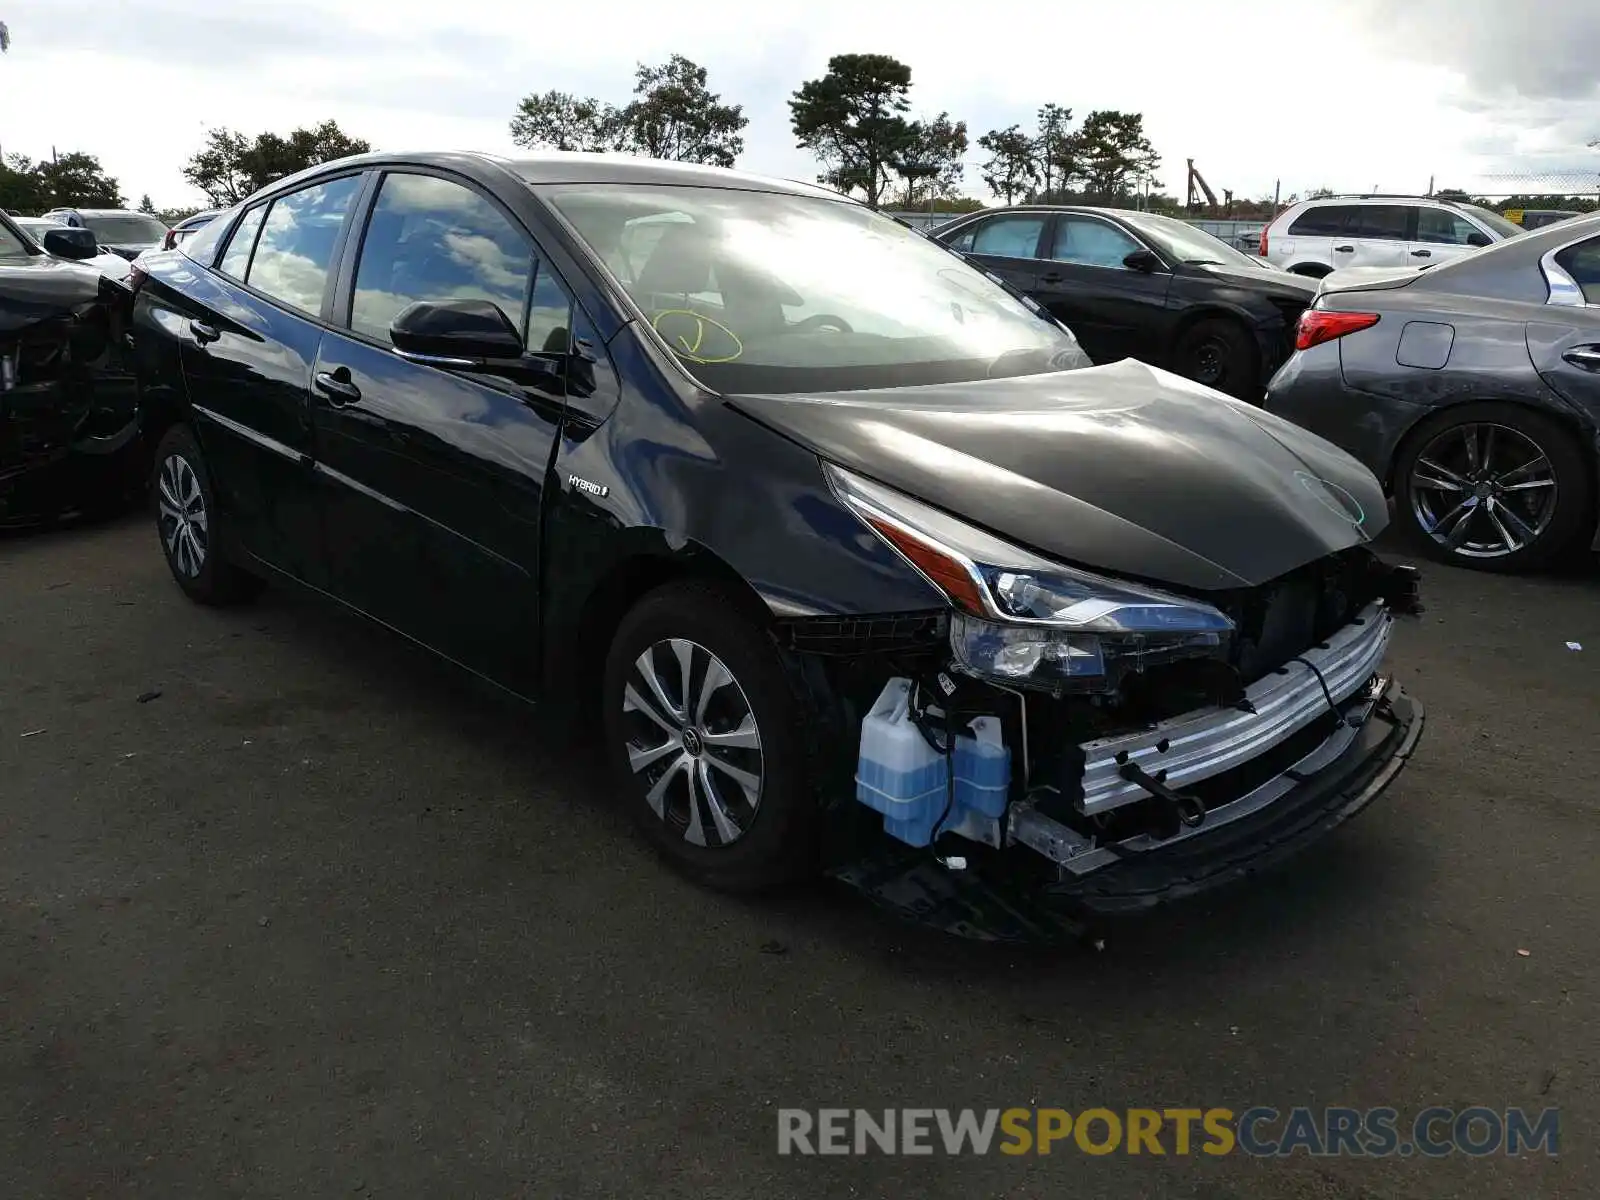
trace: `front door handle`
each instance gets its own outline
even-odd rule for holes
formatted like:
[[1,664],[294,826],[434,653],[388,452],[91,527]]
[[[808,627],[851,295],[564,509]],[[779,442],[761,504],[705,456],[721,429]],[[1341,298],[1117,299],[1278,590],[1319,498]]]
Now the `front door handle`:
[[1563,354],[1563,359],[1570,364],[1588,371],[1600,372],[1600,346],[1592,345],[1586,345],[1573,348]]
[[1431,250],[1419,249],[1411,252],[1412,257],[1424,258],[1431,257]]
[[1040,282],[1050,284],[1054,284],[1062,282],[1064,277],[1056,272],[1040,276]]
[[1333,251],[1341,253],[1349,253],[1353,252],[1354,248],[1352,245],[1333,246]]
[[332,371],[318,371],[314,377],[314,386],[329,398],[331,404],[337,407],[357,402],[361,397],[360,389],[352,382],[348,368],[340,367]]
[[189,322],[189,330],[199,345],[203,346],[220,339],[220,331],[214,326],[196,319]]

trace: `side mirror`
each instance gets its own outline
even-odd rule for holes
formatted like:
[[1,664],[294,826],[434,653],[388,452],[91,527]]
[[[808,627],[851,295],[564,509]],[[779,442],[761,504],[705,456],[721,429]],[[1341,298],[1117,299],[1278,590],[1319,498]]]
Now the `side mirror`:
[[1141,249],[1129,253],[1123,260],[1123,265],[1130,269],[1144,273],[1152,273],[1162,268],[1162,262],[1155,253],[1147,249]]
[[1466,240],[1466,244],[1473,247],[1485,247],[1491,244],[1490,239],[1484,234],[1476,231],[1469,234]]
[[505,313],[491,301],[464,299],[438,302],[422,301],[411,304],[395,317],[390,327],[390,335],[395,351],[408,359],[444,366],[482,366],[491,361],[520,361],[524,350],[521,336]]
[[87,229],[68,227],[61,227],[45,231],[41,244],[48,253],[64,259],[83,260],[96,257],[100,252],[93,233]]

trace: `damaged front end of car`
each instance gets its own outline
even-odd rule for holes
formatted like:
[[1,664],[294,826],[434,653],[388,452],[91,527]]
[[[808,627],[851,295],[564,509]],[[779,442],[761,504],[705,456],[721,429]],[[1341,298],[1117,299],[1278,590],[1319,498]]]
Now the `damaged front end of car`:
[[1396,618],[1421,612],[1415,569],[1385,564],[1363,543],[1326,555],[1257,586],[1194,594],[1106,577],[1048,560],[860,475],[828,469],[838,499],[950,600],[944,611],[859,618],[803,617],[782,621],[778,636],[832,727],[818,736],[831,874],[923,923],[971,937],[1031,941],[1083,936],[1094,916],[1137,911],[1221,886],[1282,862],[1367,806],[1402,770],[1422,731],[1423,709],[1382,669]]

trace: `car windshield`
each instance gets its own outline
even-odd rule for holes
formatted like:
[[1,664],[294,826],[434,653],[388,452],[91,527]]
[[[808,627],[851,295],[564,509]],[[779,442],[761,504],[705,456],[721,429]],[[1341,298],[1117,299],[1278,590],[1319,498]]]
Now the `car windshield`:
[[1152,241],[1167,255],[1186,263],[1207,263],[1226,266],[1260,266],[1260,260],[1252,258],[1210,234],[1185,222],[1155,214],[1125,212],[1119,214],[1132,228]]
[[1462,204],[1458,206],[1470,214],[1503,238],[1512,238],[1526,231],[1497,213],[1482,207],[1470,204]]
[[6,222],[0,220],[0,261],[13,261],[31,257],[32,251],[23,238],[18,236]]
[[569,222],[687,369],[708,387],[723,392],[797,393],[915,385],[1041,373],[1090,365],[1069,332],[1015,297],[965,260],[896,222],[852,203],[818,197],[716,188],[637,185],[548,185],[535,189]]
[[99,216],[84,216],[84,223],[92,231],[99,242],[104,245],[115,245],[146,244],[161,241],[168,228],[155,218],[135,215]]

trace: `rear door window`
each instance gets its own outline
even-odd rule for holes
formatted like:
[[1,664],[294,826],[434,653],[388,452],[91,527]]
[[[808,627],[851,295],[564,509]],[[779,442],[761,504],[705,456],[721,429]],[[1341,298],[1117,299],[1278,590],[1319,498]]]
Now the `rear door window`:
[[1308,209],[1295,219],[1288,231],[1291,236],[1338,236],[1345,232],[1345,225],[1353,210],[1351,206],[1333,205],[1324,205]]
[[347,214],[361,184],[361,176],[348,176],[308,187],[276,198],[268,208],[245,281],[255,289],[291,307],[313,315],[319,315],[334,255]]
[[1344,231],[1345,236],[1365,239],[1402,241],[1407,239],[1412,216],[1417,210],[1409,206],[1389,205],[1361,205],[1355,211],[1354,218]]
[[954,248],[975,254],[1030,259],[1037,257],[1038,243],[1047,218],[1042,215],[1013,214],[987,219],[961,231],[950,243]]

